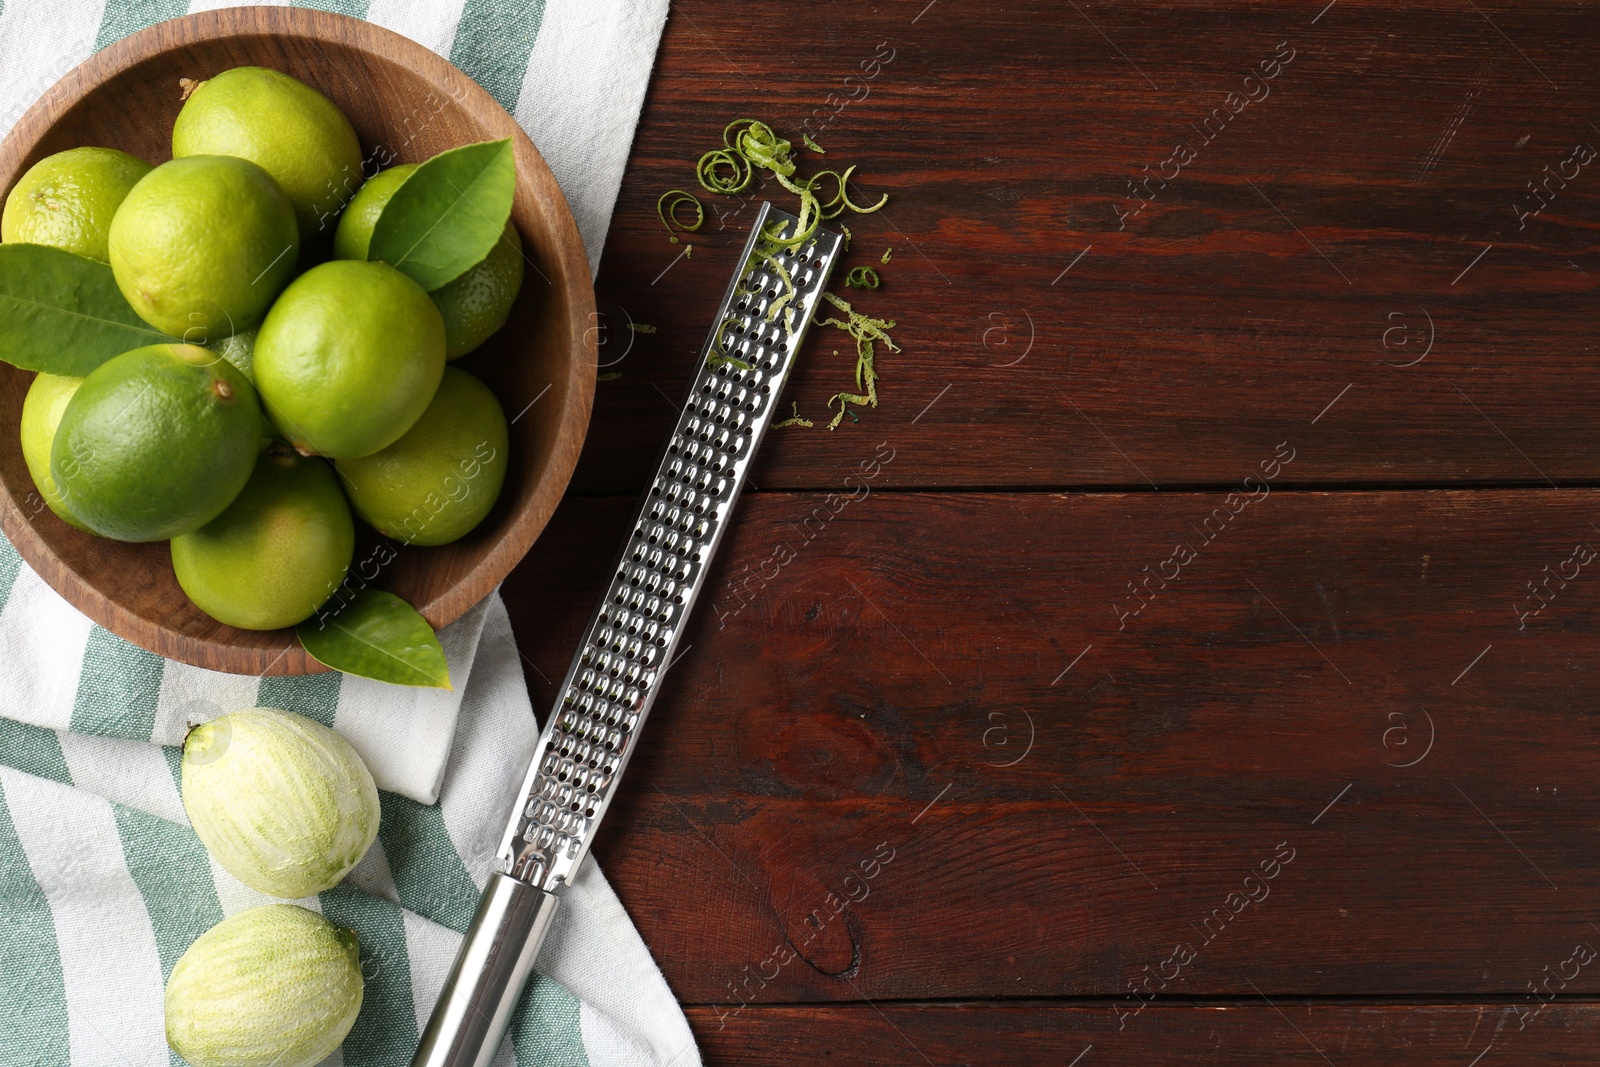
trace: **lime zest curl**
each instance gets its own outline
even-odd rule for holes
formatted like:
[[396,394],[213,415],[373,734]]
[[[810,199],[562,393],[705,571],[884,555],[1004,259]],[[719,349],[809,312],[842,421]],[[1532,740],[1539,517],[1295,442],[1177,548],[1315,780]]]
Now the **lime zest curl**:
[[795,164],[791,157],[792,142],[778,137],[767,124],[753,119],[744,118],[736,120],[725,127],[723,135],[725,147],[735,150],[752,166],[786,177],[794,174]]
[[696,165],[696,175],[700,185],[708,191],[725,195],[735,195],[744,191],[749,186],[753,176],[753,169],[740,153],[730,148],[711,150],[702,155]]
[[[771,295],[764,317],[767,322],[782,320],[789,338],[795,333],[797,287],[780,257],[814,239],[822,221],[836,218],[846,213],[873,214],[887,205],[887,193],[868,206],[852,201],[849,184],[857,165],[838,170],[825,168],[808,177],[798,176],[793,142],[777,135],[771,126],[754,118],[737,118],[722,130],[722,146],[703,153],[696,164],[696,180],[703,190],[721,195],[741,195],[754,187],[758,171],[800,199],[792,231],[786,220],[763,227],[741,272],[744,295],[759,298]],[[855,392],[839,392],[829,399],[828,406],[839,405],[828,429],[836,429],[846,414],[859,421],[851,405],[877,407],[875,345],[881,342],[892,352],[901,351],[888,336],[895,322],[856,313],[847,302],[830,293],[821,294],[846,316],[812,320],[844,330],[856,340]],[[705,219],[698,198],[675,189],[658,202],[658,214],[668,230],[697,230]],[[709,366],[753,370],[752,365],[733,355],[725,333],[736,318],[730,314],[719,324],[706,359]],[[852,268],[844,282],[849,288],[878,289],[882,281],[875,269],[866,266]],[[782,292],[764,293],[749,286],[750,275],[762,267],[782,285]],[[697,214],[691,227],[676,212],[687,201],[692,201]],[[805,131],[799,142],[814,154],[827,154]],[[793,417],[776,425],[813,425],[793,407]],[[840,224],[843,251],[849,251],[852,236],[848,227]],[[887,265],[892,248],[886,250],[880,262]],[[830,191],[824,181],[831,178],[834,184]]]
[[848,272],[845,283],[847,287],[865,289],[877,289],[880,285],[880,278],[875,269],[869,266],[856,266]]
[[[679,237],[673,231],[675,225],[681,231],[692,232],[700,229],[704,221],[704,209],[697,197],[685,191],[674,189],[662,194],[658,200],[657,209],[658,217],[669,234],[669,240],[673,243],[679,243]],[[678,217],[677,212],[685,204],[692,204],[695,214],[693,224],[688,223]]]

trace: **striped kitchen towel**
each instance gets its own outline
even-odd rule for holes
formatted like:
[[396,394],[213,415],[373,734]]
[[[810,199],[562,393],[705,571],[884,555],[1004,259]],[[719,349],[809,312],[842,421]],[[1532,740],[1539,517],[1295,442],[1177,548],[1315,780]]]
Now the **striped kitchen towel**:
[[220,673],[164,659],[103,630],[71,606],[20,560],[12,546],[0,537],[0,716],[49,729],[179,746],[190,727],[237,708],[263,706],[290,708],[338,729],[361,754],[379,787],[427,804],[437,799],[454,735],[464,684],[469,684],[483,624],[482,604],[440,632],[455,689],[447,690],[398,686],[332,672],[298,677],[265,677]]
[[[164,1045],[163,985],[179,955],[207,928],[236,911],[268,900],[218,868],[190,829],[181,803],[178,749],[118,738],[52,731],[0,718],[0,1062],[9,1067],[164,1067],[183,1063]],[[300,903],[357,932],[366,984],[362,1011],[331,1067],[406,1067],[489,871],[495,842],[538,735],[505,608],[496,597],[482,609],[483,633],[438,805],[424,805],[384,791],[379,839],[344,884]],[[700,1060],[687,1022],[601,871],[591,860],[567,893],[496,1067],[698,1067]]]
[[[148,654],[94,625],[55,595],[0,538],[0,1064],[61,1067],[152,1067],[182,1064],[163,1043],[162,986],[177,958],[210,924],[264,899],[214,865],[188,826],[178,790],[176,745],[189,725],[235,708],[260,705],[292,709],[340,730],[367,760],[380,787],[383,813],[378,842],[342,886],[301,903],[358,932],[367,996],[354,1030],[329,1065],[406,1067],[485,879],[538,731],[508,618],[498,593],[441,633],[456,689],[420,692],[335,674],[265,679],[202,671]],[[484,85],[526,128],[558,179],[579,224],[592,268],[596,268],[668,6],[665,0],[325,0],[308,5],[370,19],[443,54]],[[497,1066],[694,1067],[701,1062],[684,1016],[602,872],[590,861],[569,891]],[[94,51],[154,22],[225,3],[176,0],[0,0],[0,137],[56,79]]]

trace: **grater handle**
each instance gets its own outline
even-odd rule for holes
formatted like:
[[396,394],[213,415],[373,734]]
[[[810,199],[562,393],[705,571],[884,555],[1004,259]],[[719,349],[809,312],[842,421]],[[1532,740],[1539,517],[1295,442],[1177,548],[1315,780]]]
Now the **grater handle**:
[[501,1044],[559,904],[558,896],[499,872],[492,873],[411,1063],[411,1067],[490,1067]]

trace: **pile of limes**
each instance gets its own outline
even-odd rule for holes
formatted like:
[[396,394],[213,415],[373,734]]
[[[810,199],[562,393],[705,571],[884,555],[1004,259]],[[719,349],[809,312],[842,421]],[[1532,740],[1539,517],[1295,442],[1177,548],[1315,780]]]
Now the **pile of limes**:
[[82,379],[39,373],[26,397],[21,422],[22,453],[43,499],[61,519],[89,533],[134,542],[170,540],[176,578],[195,604],[222,623],[256,630],[293,626],[314,614],[344,582],[356,546],[353,512],[381,534],[409,545],[440,545],[463,537],[487,515],[499,495],[507,466],[508,426],[499,402],[479,378],[446,364],[473,350],[505,322],[522,282],[524,259],[513,225],[480,263],[431,293],[391,265],[365,260],[382,209],[418,167],[397,165],[363,182],[363,157],[355,131],[336,105],[314,88],[275,70],[243,66],[190,86],[173,131],[173,159],[157,167],[110,148],[78,147],[43,159],[26,173],[6,199],[0,234],[3,241],[48,245],[109,263],[118,288],[140,319],[178,341],[117,354]]

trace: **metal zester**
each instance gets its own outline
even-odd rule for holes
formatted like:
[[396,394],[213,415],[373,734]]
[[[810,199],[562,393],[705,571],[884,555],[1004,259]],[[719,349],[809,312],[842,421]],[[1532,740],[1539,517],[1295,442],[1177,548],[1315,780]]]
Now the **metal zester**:
[[[842,238],[821,229],[794,250],[776,247],[770,236],[797,233],[798,218],[763,204],[704,346],[691,390],[636,515],[608,586],[555,698],[498,854],[498,860],[412,1062],[412,1067],[488,1067],[496,1054],[563,893],[584,860],[626,767],[728,522],[751,463],[777,408],[782,389],[838,255]],[[792,292],[772,261],[789,276]]]

